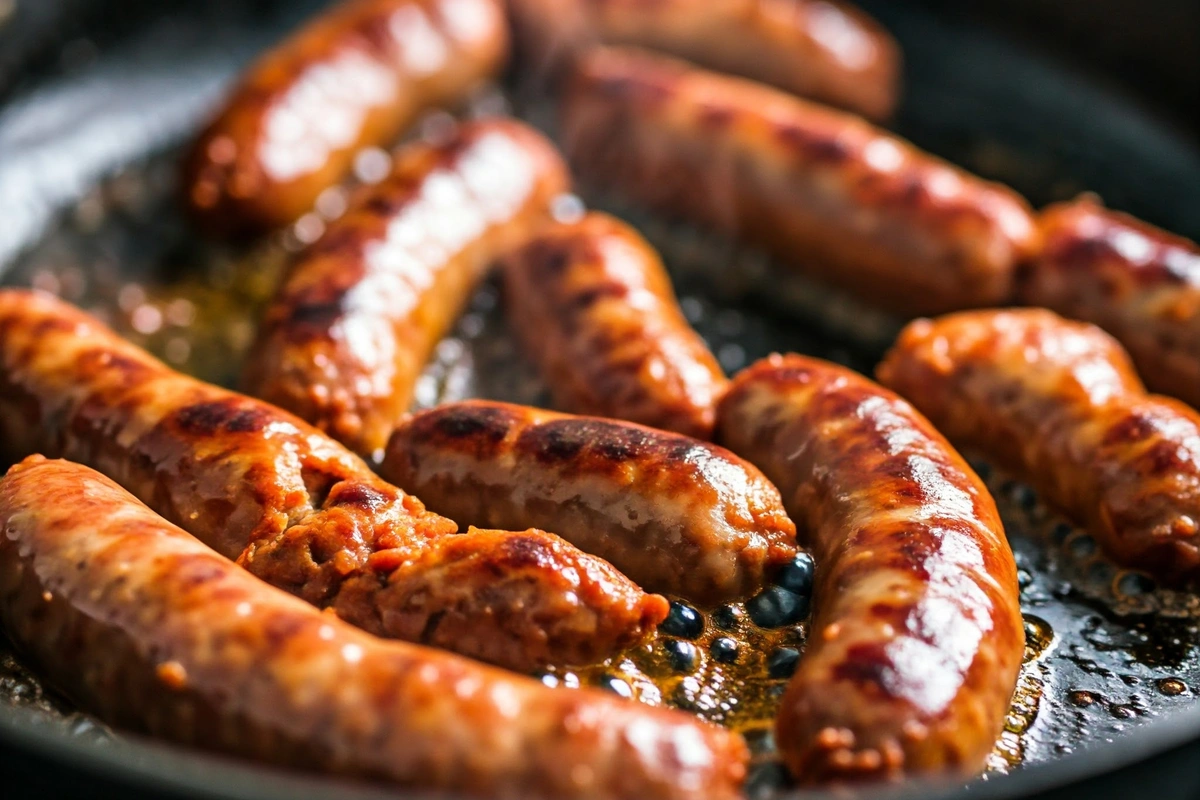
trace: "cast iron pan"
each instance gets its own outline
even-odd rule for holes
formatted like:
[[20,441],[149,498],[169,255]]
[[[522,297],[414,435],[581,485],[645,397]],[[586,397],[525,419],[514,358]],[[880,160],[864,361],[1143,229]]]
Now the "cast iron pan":
[[[128,2],[0,0],[0,282],[48,288],[106,317],[123,332],[189,372],[229,383],[286,251],[301,246],[294,231],[244,250],[201,241],[188,230],[173,202],[175,162],[180,148],[242,64],[322,4],[316,0],[241,2]],[[990,178],[1009,183],[1039,205],[1092,189],[1111,205],[1193,238],[1200,238],[1200,146],[1186,113],[1200,85],[1200,5],[1192,0],[1125,2],[1128,21],[1098,12],[1121,4],[1020,2],[980,20],[955,3],[863,3],[900,38],[907,58],[905,101],[893,127],[916,143]],[[1100,556],[1090,538],[1047,511],[1028,488],[978,463],[1000,504],[1021,570],[1022,598],[1031,644],[1010,722],[984,777],[968,786],[918,785],[863,792],[866,797],[1068,798],[1125,796],[1167,799],[1200,797],[1200,598],[1160,590],[1142,576],[1117,569]],[[418,795],[291,774],[113,733],[42,687],[0,639],[0,782],[4,797],[368,798]],[[690,318],[731,371],[772,350],[798,350],[870,370],[898,323],[777,273],[764,259],[697,231],[650,217],[584,190],[584,200],[628,215],[665,253]],[[495,285],[487,285],[432,363],[417,394],[423,405],[473,395],[537,403],[546,397],[505,332]],[[783,796],[764,719],[746,729],[756,756],[749,788],[752,797]],[[475,113],[507,108],[541,125],[553,118],[546,99],[508,86],[475,99]],[[1080,53],[1096,64],[1123,67],[1105,74],[1080,71]],[[1019,32],[1026,14],[1035,14],[1042,42]],[[722,719],[719,701],[699,713]]]

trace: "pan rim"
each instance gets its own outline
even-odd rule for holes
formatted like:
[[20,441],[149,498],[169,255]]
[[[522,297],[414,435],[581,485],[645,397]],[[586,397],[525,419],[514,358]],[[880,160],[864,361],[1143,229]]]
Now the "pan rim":
[[[0,707],[0,744],[17,747],[92,775],[137,784],[142,790],[169,790],[189,797],[222,800],[292,800],[300,789],[303,796],[321,800],[377,800],[381,798],[457,798],[466,796],[391,787],[297,771],[127,733],[120,733],[120,747],[108,748],[87,743],[62,732],[33,726],[39,712],[29,709]],[[855,795],[870,800],[946,800],[968,794],[975,800],[996,800],[1027,797],[1089,779],[1096,779],[1200,740],[1200,702],[1132,729],[1113,740],[1047,761],[1023,766],[1013,772],[972,781],[965,787],[936,780],[914,780],[897,787],[867,789]],[[832,796],[827,791],[795,790],[779,795],[777,800],[815,800]],[[129,759],[131,752],[140,758]]]

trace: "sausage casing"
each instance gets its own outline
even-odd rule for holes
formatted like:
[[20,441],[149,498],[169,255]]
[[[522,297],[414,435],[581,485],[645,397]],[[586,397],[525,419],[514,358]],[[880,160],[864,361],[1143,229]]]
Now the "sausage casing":
[[1200,407],[1200,246],[1123,214],[1107,210],[1090,198],[1046,208],[1039,219],[1045,244],[1021,281],[1020,300],[1030,305],[1049,308],[1065,316],[1097,324],[1117,338],[1130,353],[1139,372],[1151,389],[1182,399],[1194,407]]
[[378,478],[360,459],[302,421],[274,407],[176,373],[81,312],[48,296],[6,289],[0,295],[0,455],[14,460],[36,452],[77,460],[108,475],[169,520],[261,578],[376,634],[423,642],[524,671],[549,663],[594,663],[643,638],[667,613],[666,599],[644,593],[607,563],[577,550],[559,537],[541,532],[474,531],[458,536],[458,524],[425,510],[420,501]]
[[426,109],[463,102],[471,90],[500,71],[508,49],[507,29],[501,0],[347,0],[320,15],[252,66],[214,121],[201,135],[184,167],[188,207],[207,228],[228,233],[257,233],[287,224],[311,209],[321,192],[346,177],[360,148],[389,145]]
[[737,376],[719,410],[719,440],[758,465],[777,485],[796,524],[800,543],[812,548],[817,564],[813,617],[806,651],[784,697],[777,723],[777,739],[786,763],[800,782],[869,780],[919,773],[969,772],[981,768],[1003,725],[1023,655],[1024,637],[1015,566],[995,504],[980,480],[938,432],[906,402],[848,369],[792,354],[765,359]]
[[580,59],[563,104],[563,137],[573,165],[591,183],[618,190],[641,203],[740,238],[771,253],[793,267],[887,309],[905,313],[925,313],[999,304],[1010,299],[1016,265],[1033,251],[1038,235],[1027,203],[1011,190],[970,175],[853,116],[818,106],[758,84],[696,69],[681,62],[630,49],[598,48]]
[[907,397],[957,443],[977,449],[1030,480],[1043,497],[1086,527],[1110,555],[1124,564],[1145,569],[1170,582],[1200,578],[1200,414],[1176,400],[1146,394],[1127,355],[1112,337],[1090,324],[1068,321],[1045,309],[963,313],[910,324],[878,370],[882,381]]
[[640,46],[669,53],[713,69],[768,83],[787,91],[879,119],[889,117],[897,101],[901,66],[901,51],[891,36],[875,21],[852,5],[824,0],[532,0],[508,0],[522,48],[533,51],[533,59],[552,69],[562,60],[560,54],[569,54],[596,43]]
[[380,471],[385,477],[423,497],[431,508],[466,523],[500,527],[537,527],[560,532],[580,548],[605,558],[646,589],[679,595],[706,605],[742,598],[761,588],[768,573],[796,556],[795,532],[774,486],[754,467],[724,449],[685,437],[627,423],[567,415],[503,403],[471,401],[441,406],[415,415],[396,430]]
[[592,213],[577,222],[551,224],[502,261],[508,317],[524,347],[538,365],[558,405],[569,412],[622,419],[703,439],[711,438],[716,403],[727,382],[712,352],[683,316],[666,271],[652,247],[633,228],[605,214]]
[[379,640],[262,583],[157,516],[110,480],[80,465],[34,458],[13,469],[0,485],[0,620],[11,638],[62,691],[110,723],[178,741],[287,765],[495,797],[737,799],[746,756],[740,737],[677,712],[649,708],[598,692],[557,690],[452,655],[404,643]]
[[497,119],[467,124],[444,146],[415,144],[401,150],[391,177],[360,194],[343,216],[329,225],[324,236],[298,256],[269,307],[245,370],[244,386],[248,392],[294,413],[371,459],[379,456],[396,421],[408,410],[416,381],[438,341],[446,334],[493,260],[546,218],[550,201],[568,187],[567,169],[549,141],[517,121]]

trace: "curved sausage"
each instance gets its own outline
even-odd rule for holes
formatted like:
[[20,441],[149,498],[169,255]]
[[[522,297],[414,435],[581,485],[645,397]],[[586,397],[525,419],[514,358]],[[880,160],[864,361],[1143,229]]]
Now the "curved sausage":
[[286,765],[491,797],[736,799],[747,753],[740,737],[677,712],[650,708],[595,691],[556,690],[442,652],[374,638],[262,583],[157,516],[112,482],[80,465],[34,458],[13,469],[0,484],[0,619],[9,635],[59,688],[110,723],[186,743]]
[[1085,198],[1047,208],[1039,218],[1045,244],[1021,281],[1020,300],[1030,305],[1049,308],[1065,316],[1097,324],[1121,341],[1150,388],[1180,398],[1194,407],[1200,407],[1200,245],[1120,213],[1106,210],[1093,199]]
[[179,375],[73,307],[45,295],[0,290],[0,455],[15,459],[37,452],[85,463],[113,478],[162,515],[268,583],[284,589],[373,633],[431,644],[522,671],[550,663],[595,663],[642,639],[668,613],[666,599],[642,592],[606,562],[580,552],[559,537],[541,532],[473,531],[459,536],[457,523],[428,512],[417,499],[377,478],[361,460],[302,421],[267,404]]
[[777,485],[798,528],[800,543],[812,548],[817,564],[814,613],[807,648],[785,695],[777,721],[778,745],[791,772],[803,783],[892,779],[920,773],[967,773],[979,770],[1003,727],[1023,654],[1024,637],[1015,566],[994,502],[981,481],[936,430],[905,401],[849,370],[808,357],[772,356],[738,375],[719,410],[719,440],[759,466]]
[[521,48],[529,50],[543,68],[553,68],[565,56],[596,43],[643,46],[688,59],[709,68],[758,80],[787,91],[879,119],[890,116],[896,104],[901,70],[901,52],[895,40],[874,20],[851,4],[821,0],[550,0],[509,0]]
[[321,192],[346,177],[358,151],[366,146],[386,146],[399,137],[424,109],[463,102],[471,90],[499,72],[508,50],[507,26],[501,0],[346,0],[314,19],[251,67],[220,112],[191,150],[183,179],[188,206],[200,222],[212,230],[238,234],[257,233],[285,225],[311,209]]
[[386,478],[419,494],[433,509],[467,523],[498,527],[535,527],[558,531],[581,549],[606,559],[643,587],[713,605],[745,597],[761,588],[769,572],[796,557],[795,528],[784,511],[778,492],[756,468],[723,449],[685,437],[627,423],[566,415],[503,403],[473,401],[442,406],[416,415],[397,428],[380,471]]
[[491,263],[547,216],[550,201],[568,187],[567,169],[549,142],[520,122],[498,119],[465,125],[453,140],[439,148],[419,143],[401,150],[391,177],[360,194],[343,217],[330,224],[324,236],[295,259],[266,314],[245,371],[244,388],[251,393],[298,415],[370,459],[378,459],[396,421],[408,410],[415,383],[438,341],[446,334]]
[[1016,265],[1034,251],[1038,237],[1028,204],[1008,188],[974,177],[851,115],[824,108],[755,83],[699,70],[680,62],[629,49],[599,48],[580,59],[563,106],[563,138],[578,174],[601,187],[616,189],[641,203],[715,229],[770,252],[789,265],[878,306],[903,313],[926,313],[997,304],[1011,299]]
[[728,382],[704,340],[690,327],[679,307],[668,275],[653,248],[632,227],[604,214],[589,214],[578,222],[551,224],[502,261],[508,318],[526,351],[533,357],[559,406],[570,412],[622,419],[703,439],[711,438],[717,400]]
[[881,381],[908,397],[953,440],[982,452],[1028,479],[1042,496],[1088,529],[1108,553],[1123,564],[1147,570],[1170,583],[1200,578],[1200,415],[1178,401],[1146,394],[1125,352],[1115,340],[1093,325],[1064,320],[1048,310],[1025,310],[966,313],[911,323],[878,370]]

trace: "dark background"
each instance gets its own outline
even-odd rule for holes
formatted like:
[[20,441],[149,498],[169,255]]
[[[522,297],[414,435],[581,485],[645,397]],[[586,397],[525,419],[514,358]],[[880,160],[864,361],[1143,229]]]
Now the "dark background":
[[[1200,140],[1200,0],[886,0],[861,3],[882,18],[887,16],[888,7],[921,5],[949,18],[970,19],[985,22],[1093,70],[1185,127]],[[101,43],[135,28],[149,14],[168,14],[172,9],[190,6],[208,6],[216,15],[253,13],[286,4],[280,0],[191,0],[16,0],[16,12],[0,25],[0,101],[19,84],[27,63],[54,68],[61,45],[85,34]]]

